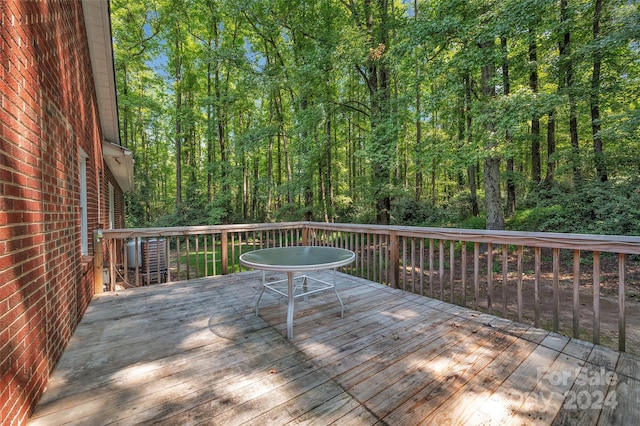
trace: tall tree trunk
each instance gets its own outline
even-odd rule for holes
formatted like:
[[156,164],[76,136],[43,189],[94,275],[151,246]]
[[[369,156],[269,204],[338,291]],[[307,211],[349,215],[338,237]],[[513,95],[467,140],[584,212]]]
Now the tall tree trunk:
[[[421,76],[420,71],[421,67],[418,60],[416,67],[416,99],[415,103],[416,111],[416,132],[415,155],[415,165],[416,169],[415,176],[415,200],[420,201],[422,197],[423,183],[423,167],[421,147],[422,143],[421,109]],[[414,0],[414,21],[417,22],[419,13],[419,4],[418,0]]]
[[553,159],[555,153],[556,145],[555,135],[556,131],[556,115],[555,108],[548,113],[547,128],[547,169],[545,179],[545,186],[549,188],[553,186],[555,174],[556,162],[554,158]]
[[273,200],[273,153],[274,145],[273,136],[269,136],[268,140],[267,168],[267,198],[266,213],[269,217],[272,210]]
[[[357,24],[366,30],[370,52],[367,60],[366,69],[357,68],[366,82],[369,93],[370,103],[370,121],[372,142],[368,148],[374,160],[372,166],[372,184],[375,202],[376,220],[378,224],[385,225],[390,223],[391,197],[389,189],[392,184],[392,167],[395,162],[392,157],[395,153],[394,140],[388,129],[378,130],[380,124],[389,126],[392,114],[390,87],[390,73],[385,59],[389,46],[387,22],[389,6],[388,0],[364,0],[363,8],[364,14],[359,13],[354,1],[348,3],[351,13]],[[359,21],[362,15],[363,21]]]
[[572,149],[572,158],[571,160],[574,178],[574,185],[578,186],[582,185],[580,152],[578,135],[577,112],[577,102],[575,94],[573,92],[573,60],[571,56],[571,43],[570,20],[568,13],[568,0],[560,0],[560,22],[563,27],[563,33],[559,48],[560,60],[561,67],[564,78],[564,86],[567,92],[569,101],[569,123],[570,141]]
[[[283,158],[283,143],[284,121],[282,109],[282,103],[280,90],[274,90],[273,102],[275,125],[277,129],[276,140],[276,170],[275,187],[281,187],[283,182],[283,164],[282,166]],[[281,207],[281,200],[276,203]],[[280,199],[279,195],[277,199]]]
[[326,187],[327,185],[326,180],[326,176],[323,172],[321,162],[317,163],[318,168],[317,172],[320,180],[320,185],[318,189],[319,194],[318,194],[321,201],[323,218],[324,222],[329,223],[328,206],[326,194],[327,192]]
[[590,104],[593,141],[594,158],[597,176],[600,181],[604,182],[608,180],[607,168],[604,160],[602,140],[600,134],[601,127],[600,120],[599,95],[600,91],[601,55],[601,51],[597,44],[600,37],[600,24],[602,9],[602,0],[595,0],[593,24],[593,38],[596,43],[596,47],[593,54],[593,69],[591,81],[591,89]]
[[243,207],[242,212],[243,221],[247,221],[249,218],[249,186],[250,182],[249,175],[247,160],[247,156],[243,148],[241,158],[242,180],[243,184],[242,195],[242,203]]
[[182,83],[181,85],[182,79],[180,49],[180,41],[176,38],[175,45],[176,50],[175,67],[176,89],[176,114],[175,133],[176,165],[176,205],[179,206],[182,204]]
[[[473,141],[472,125],[471,102],[471,82],[470,75],[466,74],[464,78],[465,92],[465,102],[466,130],[466,135],[467,143],[470,147]],[[476,173],[476,168],[475,164],[468,165],[468,178],[471,200],[472,213],[475,218],[479,215],[479,207],[477,194]]]
[[[129,137],[128,130],[130,109],[128,103],[123,104],[122,125],[122,144],[124,148],[129,148]],[[124,98],[128,98],[128,83],[127,64],[123,62],[122,67],[122,71],[124,83],[121,88],[123,92]]]
[[289,204],[293,203],[293,199],[292,180],[293,179],[291,161],[289,149],[289,142],[287,130],[284,120],[284,116],[282,102],[282,97],[279,97],[279,109],[280,123],[282,142],[282,147],[284,166],[284,171],[287,185],[286,188],[286,199]]
[[422,198],[423,186],[424,177],[423,179],[423,169],[424,167],[422,159],[422,137],[421,114],[421,98],[420,69],[419,65],[416,69],[416,131],[415,154],[415,166],[416,170],[415,175],[415,200],[419,202]]
[[[485,147],[487,152],[484,162],[484,180],[486,213],[487,217],[486,222],[486,228],[490,230],[500,230],[504,229],[504,214],[502,210],[502,203],[500,191],[500,157],[494,153],[496,146],[493,138],[489,138]],[[490,103],[495,97],[496,93],[493,81],[495,74],[495,64],[491,58],[490,62],[483,65],[481,69],[481,80],[482,92],[485,102]],[[496,126],[493,115],[489,109],[488,119],[485,123],[485,127],[488,134],[494,134]],[[487,53],[484,57],[493,58],[492,50],[495,48],[493,40],[481,43],[481,50]]]
[[265,214],[264,210],[260,210],[260,216],[258,212],[259,190],[260,186],[259,185],[259,159],[256,155],[253,158],[253,186],[251,192],[251,216],[257,220],[257,221],[261,221],[265,220]]
[[[216,111],[217,137],[220,153],[220,194],[223,198],[220,204],[224,212],[221,218],[222,225],[228,223],[231,210],[231,194],[229,180],[229,162],[227,154],[227,143],[226,139],[227,129],[227,113],[225,108],[220,106],[223,105],[226,90],[223,86],[223,82],[220,73],[220,67],[217,61],[214,70],[214,91],[217,106]],[[214,25],[215,46],[218,50],[220,46],[218,26]]]
[[[457,122],[458,129],[457,131],[458,145],[458,149],[461,153],[464,148],[465,134],[465,96],[463,95],[459,97],[458,113]],[[465,188],[465,176],[463,170],[458,170],[456,178],[458,185],[458,192],[462,192]]]
[[[510,153],[506,161],[507,173],[506,177],[507,195],[507,216],[513,216],[515,213],[516,200],[515,179],[513,154]],[[503,70],[503,74],[504,96],[510,96],[510,86],[509,67],[507,38],[503,36],[501,39],[501,47],[503,51],[503,61],[502,66]],[[505,133],[505,142],[509,145],[513,144],[510,131],[507,129]],[[511,152],[512,150],[507,150]]]
[[[388,158],[389,154],[394,152],[392,140],[390,140],[390,136],[386,134],[383,141],[379,154],[383,154],[385,160],[375,163],[374,168],[374,176],[376,196],[376,201],[377,223],[381,225],[388,225],[390,222],[391,198],[387,188],[390,183],[391,175],[391,166],[393,162]],[[390,117],[389,71],[384,63],[378,59],[377,64],[370,68],[372,75],[377,76],[372,80],[377,82],[377,87],[373,95],[376,99],[375,101],[379,105],[374,109],[378,112],[375,123],[380,119],[388,124]],[[386,0],[380,2],[386,4]]]
[[326,188],[325,203],[326,207],[325,220],[327,222],[333,222],[334,211],[333,196],[333,173],[332,150],[332,122],[330,113],[328,113],[325,130],[325,153],[324,151],[325,158]]
[[[541,180],[541,166],[540,143],[540,120],[538,115],[535,112],[531,119],[531,148],[532,178],[535,184],[539,184]],[[534,95],[538,93],[538,77],[537,54],[537,43],[535,29],[529,29],[529,64],[530,68],[529,83],[529,87]]]
[[[303,173],[303,180],[302,184],[303,188],[303,201],[304,221],[313,221],[313,193],[312,182],[311,167],[307,166]],[[309,101],[306,97],[303,97],[300,103],[300,109],[303,113],[308,109]],[[310,139],[309,131],[305,126],[303,129],[302,139],[306,141]],[[306,142],[303,146],[303,155],[309,156]]]
[[[213,173],[214,156],[213,141],[213,106],[211,101],[212,87],[212,71],[211,60],[207,64],[207,107],[206,140],[206,152],[207,164],[206,168],[207,180],[207,202],[211,203],[214,197],[213,182],[214,178]],[[209,38],[208,43],[209,50],[212,50],[212,40]]]

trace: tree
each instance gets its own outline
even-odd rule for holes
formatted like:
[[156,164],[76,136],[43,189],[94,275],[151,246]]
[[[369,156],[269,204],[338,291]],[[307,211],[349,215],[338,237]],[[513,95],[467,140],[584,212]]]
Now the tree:
[[[637,4],[622,1],[518,0],[418,0],[411,2],[380,0],[160,0],[114,0],[112,6],[122,139],[136,157],[136,191],[129,197],[138,225],[152,220],[164,224],[309,219],[404,223],[398,208],[412,204],[414,217],[428,206],[439,213],[422,216],[436,226],[441,216],[453,223],[470,215],[485,216],[490,229],[504,227],[502,192],[506,193],[506,212],[510,217],[516,210],[516,195],[530,205],[546,193],[538,183],[564,191],[570,181],[588,191],[592,181],[634,179],[638,174],[640,98]],[[578,135],[591,133],[593,150],[584,149]]]
[[559,43],[559,58],[562,80],[562,87],[567,94],[569,106],[569,133],[571,142],[572,152],[571,160],[572,164],[574,185],[579,186],[582,182],[580,159],[580,150],[578,134],[577,100],[576,93],[574,89],[574,60],[572,56],[571,33],[571,29],[570,25],[571,21],[569,6],[569,0],[560,0],[560,14],[561,36]]
[[602,63],[602,57],[601,49],[598,44],[600,40],[600,25],[602,10],[602,0],[595,0],[593,22],[593,38],[596,45],[593,52],[593,68],[591,80],[591,86],[590,107],[594,157],[597,176],[600,181],[604,182],[608,180],[606,165],[604,161],[602,139],[600,133],[601,128],[600,115],[600,78]]
[[364,80],[369,94],[370,110],[370,126],[371,130],[367,152],[372,164],[372,183],[376,209],[376,223],[381,224],[389,224],[390,220],[391,200],[391,189],[393,185],[391,181],[392,170],[395,163],[395,123],[391,105],[390,70],[387,59],[390,40],[389,35],[390,25],[389,4],[387,0],[364,0],[361,8],[357,6],[354,0],[344,1],[356,25],[365,36],[368,53],[363,63],[355,64],[356,68]]
[[486,133],[486,138],[484,166],[484,177],[485,201],[487,220],[486,225],[487,229],[494,230],[500,230],[504,229],[504,215],[502,209],[502,201],[500,191],[500,163],[501,159],[497,149],[496,128],[494,113],[491,109],[491,104],[496,95],[495,86],[493,82],[495,75],[495,63],[493,59],[495,55],[494,51],[495,47],[493,39],[480,42],[480,49],[486,54],[482,55],[488,60],[482,65],[481,72],[482,101],[487,106],[483,108],[485,116],[484,129]]

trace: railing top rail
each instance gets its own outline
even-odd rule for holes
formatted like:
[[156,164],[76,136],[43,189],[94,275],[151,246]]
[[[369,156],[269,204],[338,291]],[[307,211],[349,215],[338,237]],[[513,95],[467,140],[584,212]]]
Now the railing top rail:
[[381,234],[394,234],[398,236],[496,244],[520,245],[530,247],[558,248],[562,249],[607,252],[633,254],[640,254],[640,236],[626,236],[583,234],[572,234],[537,232],[480,230],[449,228],[440,228],[362,224],[327,223],[321,222],[279,222],[272,223],[195,226],[146,228],[133,228],[109,230],[103,230],[104,237],[117,239],[141,237],[153,237],[216,234],[224,232],[241,232],[273,230],[308,229]]
[[304,222],[280,222],[278,223],[240,224],[218,225],[190,226],[170,227],[138,228],[127,228],[121,229],[103,230],[103,234],[104,238],[122,239],[140,237],[140,238],[149,237],[180,236],[190,235],[219,234],[223,232],[241,232],[270,230],[277,230],[302,229],[304,226]]
[[316,229],[338,230],[384,234],[394,233],[399,236],[407,237],[426,238],[473,242],[498,244],[519,245],[531,247],[559,248],[564,249],[608,252],[632,254],[640,254],[640,236],[627,236],[559,233],[512,231],[479,230],[451,228],[434,228],[426,227],[371,225],[305,222],[305,227]]

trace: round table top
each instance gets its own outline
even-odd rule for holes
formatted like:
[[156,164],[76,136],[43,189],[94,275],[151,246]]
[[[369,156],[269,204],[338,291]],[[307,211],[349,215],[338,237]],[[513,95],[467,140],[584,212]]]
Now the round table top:
[[349,250],[340,248],[316,246],[292,246],[288,247],[284,247],[261,249],[245,253],[240,256],[240,263],[248,267],[255,269],[274,271],[310,271],[335,268],[341,266],[351,263],[355,258],[355,253]]

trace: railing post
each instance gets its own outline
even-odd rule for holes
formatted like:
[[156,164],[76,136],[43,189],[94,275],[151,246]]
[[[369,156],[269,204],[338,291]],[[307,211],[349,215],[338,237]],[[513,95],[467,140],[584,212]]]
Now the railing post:
[[228,231],[224,230],[221,233],[221,275],[228,275]]
[[594,250],[593,255],[593,344],[600,344],[600,271],[600,252]]
[[302,229],[302,245],[307,247],[308,243],[309,227],[305,224]]
[[619,289],[618,298],[619,306],[618,329],[619,339],[618,350],[622,352],[626,351],[626,328],[625,305],[625,299],[626,295],[625,288],[625,253],[619,253],[618,268]]
[[98,229],[93,231],[93,241],[94,257],[93,261],[94,265],[94,294],[103,293],[104,278],[103,273],[103,267],[104,257],[102,241],[102,230]]
[[389,245],[390,256],[389,258],[390,268],[389,273],[390,271],[390,286],[393,288],[398,288],[399,276],[399,250],[398,237],[396,231],[391,231],[389,235],[390,240]]

